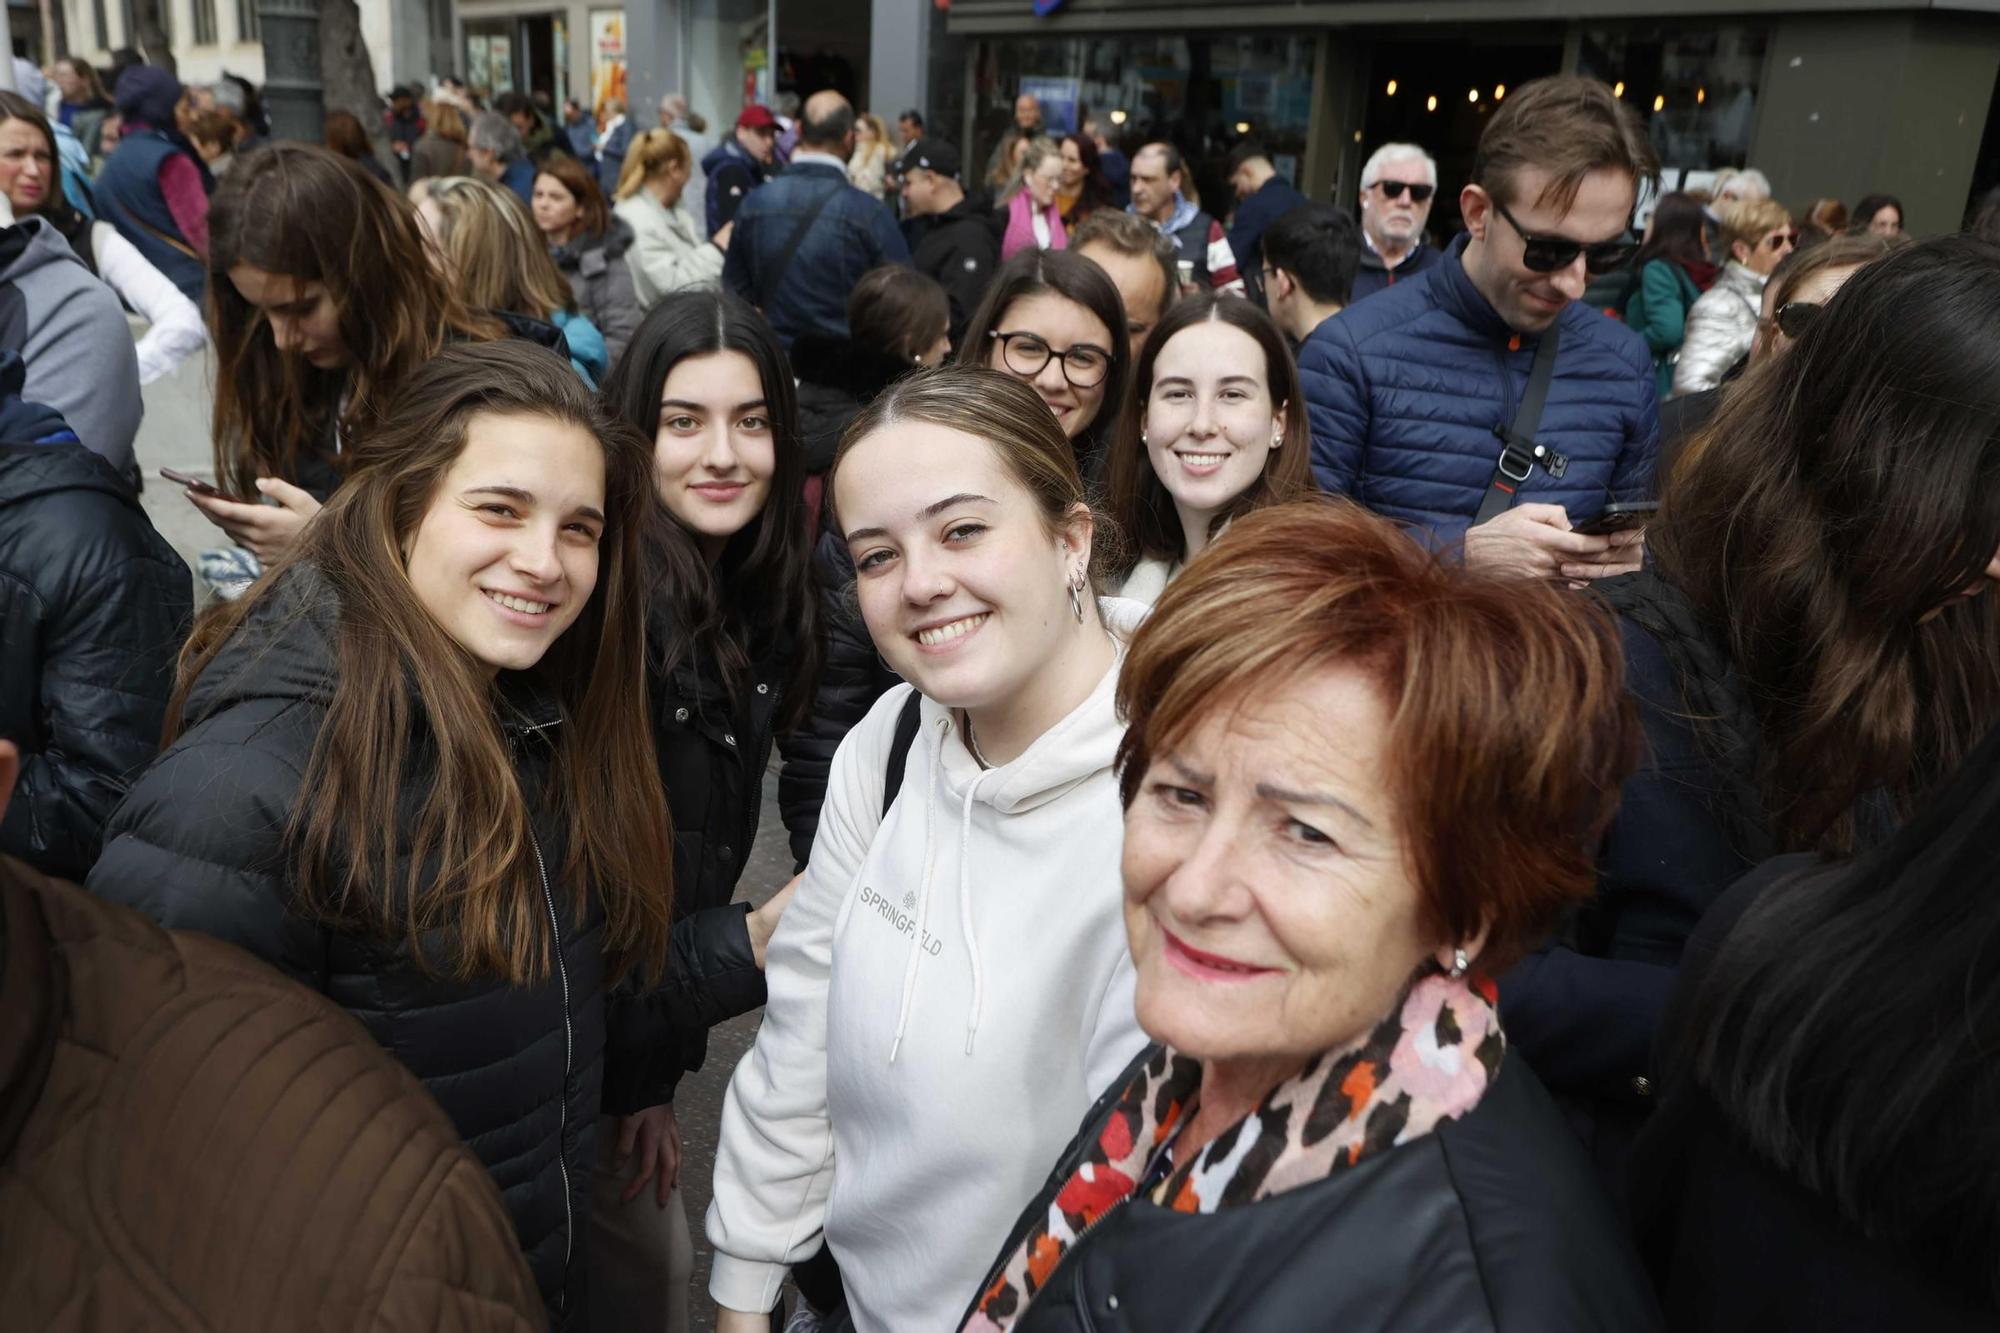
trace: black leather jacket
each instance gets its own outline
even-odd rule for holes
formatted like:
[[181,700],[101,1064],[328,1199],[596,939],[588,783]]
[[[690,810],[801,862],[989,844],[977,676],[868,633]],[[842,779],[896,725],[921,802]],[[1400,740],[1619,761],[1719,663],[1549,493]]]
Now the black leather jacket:
[[[1066,1253],[1015,1325],[1016,1333],[1315,1330],[1449,1333],[1643,1333],[1660,1325],[1652,1293],[1611,1208],[1550,1099],[1524,1063],[1510,1054],[1482,1100],[1467,1116],[1320,1182],[1214,1213],[1184,1214],[1134,1200],[1105,1215]],[[1158,1047],[1148,1047],[1085,1118],[1084,1127],[999,1254],[1004,1262],[1094,1144],[1116,1095]]]

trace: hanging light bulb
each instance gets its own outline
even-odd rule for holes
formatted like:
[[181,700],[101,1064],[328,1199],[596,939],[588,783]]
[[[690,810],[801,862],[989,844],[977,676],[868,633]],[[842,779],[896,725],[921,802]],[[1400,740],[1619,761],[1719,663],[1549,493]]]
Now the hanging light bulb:
[[1495,101],[1503,100],[1506,93],[1506,87],[1503,83],[1495,87],[1493,95]]
[[1653,111],[1657,113],[1663,111],[1665,104],[1664,94],[1656,95],[1653,104]]
[[1697,88],[1696,99],[1697,103],[1701,104],[1705,103],[1705,87]]
[[1110,112],[1110,118],[1114,124],[1121,125],[1126,124],[1128,117],[1127,111],[1121,109],[1115,109]]
[[1479,99],[1479,91],[1475,88],[1468,91],[1468,101],[1472,103],[1477,103]]
[[1435,112],[1439,101],[1435,95],[1430,95],[1427,99],[1427,111],[1431,112]]
[[1386,96],[1395,96],[1398,90],[1398,81],[1393,78],[1387,81],[1386,90]]
[[1626,88],[1625,83],[1621,80],[1616,83],[1614,87],[1614,97],[1622,98]]
[[1235,126],[1236,133],[1239,135],[1247,135],[1251,129],[1251,124],[1247,121],[1238,121]]

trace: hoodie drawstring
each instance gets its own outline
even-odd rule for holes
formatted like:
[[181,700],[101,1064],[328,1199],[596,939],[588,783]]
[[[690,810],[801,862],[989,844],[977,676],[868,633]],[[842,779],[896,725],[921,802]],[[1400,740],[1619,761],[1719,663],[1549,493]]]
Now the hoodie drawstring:
[[981,1013],[983,997],[983,976],[980,953],[974,929],[969,886],[970,821],[977,787],[992,770],[981,772],[968,787],[963,800],[958,882],[960,924],[971,967],[972,993],[966,1028],[965,1055],[973,1055],[974,1040]]
[[896,1028],[888,1063],[893,1064],[899,1051],[913,1005],[915,983],[927,924],[930,889],[934,871],[933,797],[939,776],[941,750],[952,721],[948,716],[939,721],[937,746],[929,751],[929,774],[924,793],[924,869],[919,891],[918,914],[908,954]]

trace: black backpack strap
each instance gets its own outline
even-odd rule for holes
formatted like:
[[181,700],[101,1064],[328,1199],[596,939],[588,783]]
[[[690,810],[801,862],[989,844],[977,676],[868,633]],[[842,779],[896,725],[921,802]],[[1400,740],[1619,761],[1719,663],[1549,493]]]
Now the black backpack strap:
[[921,695],[913,689],[898,715],[885,771],[885,786],[882,807],[884,819],[893,804],[903,782],[907,760],[920,726]]
[[803,241],[821,214],[846,185],[836,182],[819,199],[798,223],[777,261],[758,284],[758,308],[766,311],[778,293]]
[[1514,500],[1517,487],[1529,477],[1537,461],[1554,475],[1561,475],[1567,462],[1534,439],[1547,398],[1558,348],[1560,328],[1558,321],[1543,334],[1533,360],[1527,384],[1511,427],[1494,426],[1494,433],[1503,441],[1495,469],[1472,524],[1481,525],[1508,509]]

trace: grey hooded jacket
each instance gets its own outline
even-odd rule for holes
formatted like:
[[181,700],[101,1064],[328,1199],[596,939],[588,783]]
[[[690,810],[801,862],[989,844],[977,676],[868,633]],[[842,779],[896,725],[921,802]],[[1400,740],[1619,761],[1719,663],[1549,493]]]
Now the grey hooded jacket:
[[136,484],[134,441],[142,413],[135,340],[117,296],[83,265],[66,239],[44,218],[32,216],[0,231],[0,348],[19,352],[26,366],[25,399],[52,407],[66,419],[83,445],[104,458]]

